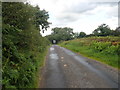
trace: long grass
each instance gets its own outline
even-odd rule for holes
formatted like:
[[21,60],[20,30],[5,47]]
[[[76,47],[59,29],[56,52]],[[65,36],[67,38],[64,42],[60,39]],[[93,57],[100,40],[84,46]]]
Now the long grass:
[[66,41],[59,44],[61,46],[71,50],[77,53],[92,59],[97,60],[103,63],[119,69],[120,69],[120,66],[118,62],[119,62],[120,58],[119,59],[120,47],[120,41],[119,37],[88,37],[90,38],[85,38],[77,39],[69,41]]
[[40,59],[40,63],[39,61],[38,66],[39,67],[36,73],[36,76],[34,86],[36,88],[41,88],[38,86],[40,86],[41,72],[41,68],[44,67],[45,63],[46,56],[48,52],[48,50],[50,47],[51,46],[47,46],[46,50],[40,55],[38,59]]

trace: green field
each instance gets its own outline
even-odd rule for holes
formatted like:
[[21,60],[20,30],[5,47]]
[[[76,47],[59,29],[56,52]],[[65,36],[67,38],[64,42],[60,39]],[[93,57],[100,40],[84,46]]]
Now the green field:
[[120,59],[119,57],[120,47],[120,37],[114,37],[110,36],[108,37],[92,37],[84,38],[76,39],[68,41],[63,42],[59,44],[61,46],[71,50],[77,53],[92,59],[97,60],[103,63],[119,69],[120,69],[120,65],[119,67],[118,63]]

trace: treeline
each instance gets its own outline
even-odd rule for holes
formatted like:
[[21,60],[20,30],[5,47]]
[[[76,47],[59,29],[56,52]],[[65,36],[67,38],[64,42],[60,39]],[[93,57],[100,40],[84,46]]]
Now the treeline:
[[114,30],[110,29],[111,28],[107,25],[105,24],[101,24],[103,25],[98,26],[98,28],[93,31],[92,34],[88,35],[89,36],[120,36],[120,27],[118,27]]
[[45,37],[47,37],[52,43],[54,39],[55,40],[58,42],[62,41],[66,41],[71,40],[77,38],[89,37],[94,36],[120,36],[120,27],[116,28],[116,30],[109,29],[111,28],[107,25],[105,24],[101,24],[103,25],[98,26],[98,28],[94,30],[91,34],[88,35],[84,32],[74,33],[72,28],[64,27],[66,28],[59,28],[57,27],[52,29],[52,34]]
[[19,2],[3,2],[2,5],[2,26],[3,24],[2,33],[2,87],[5,88],[35,88],[36,82],[36,74],[40,65],[42,65],[44,54],[45,51],[47,46],[50,42],[44,37],[41,36],[40,31],[41,31],[39,27],[41,26],[42,28],[42,30],[46,30],[49,26],[50,23],[47,21],[49,17],[49,13],[44,10],[39,10],[41,9],[37,6],[34,7],[27,3]]
[[55,42],[57,43],[61,41],[65,41],[73,39],[73,34],[74,36],[73,29],[71,28],[66,27],[62,28],[59,28],[57,27],[52,29],[52,34],[45,37],[47,37],[53,44],[53,40],[57,41]]

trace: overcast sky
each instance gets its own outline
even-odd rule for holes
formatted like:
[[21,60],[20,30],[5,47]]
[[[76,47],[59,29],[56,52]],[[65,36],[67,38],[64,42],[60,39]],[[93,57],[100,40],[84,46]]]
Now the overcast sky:
[[37,5],[41,8],[39,9],[46,9],[44,10],[48,11],[50,18],[49,17],[49,22],[52,22],[49,29],[43,34],[42,34],[43,36],[47,35],[51,33],[51,28],[58,27],[69,27],[73,28],[74,32],[80,32],[82,31],[86,33],[86,34],[90,34],[94,30],[100,25],[104,23],[110,26],[111,29],[116,29],[114,28],[118,27],[118,0],[107,0],[103,2],[100,0],[81,0],[29,0],[29,2],[33,5]]

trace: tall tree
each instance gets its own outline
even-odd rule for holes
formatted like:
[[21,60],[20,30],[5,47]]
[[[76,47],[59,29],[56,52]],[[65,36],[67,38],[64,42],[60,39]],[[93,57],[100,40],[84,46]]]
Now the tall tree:
[[73,35],[74,39],[79,37],[79,33],[78,32],[74,32]]
[[86,33],[84,32],[80,32],[78,37],[81,38],[85,37],[86,35]]
[[116,36],[120,36],[120,27],[118,27],[114,30],[112,30],[112,35]]
[[56,40],[58,42],[63,40],[64,41],[73,39],[73,34],[74,36],[73,29],[72,28],[64,27],[65,28],[61,28],[55,27],[57,28],[53,28],[52,31],[53,31],[51,35],[45,37],[49,37],[48,38],[52,43],[52,40]]
[[108,25],[104,24],[103,24],[99,26],[98,27],[98,28],[93,31],[93,34],[97,36],[107,36],[111,34],[111,30]]

